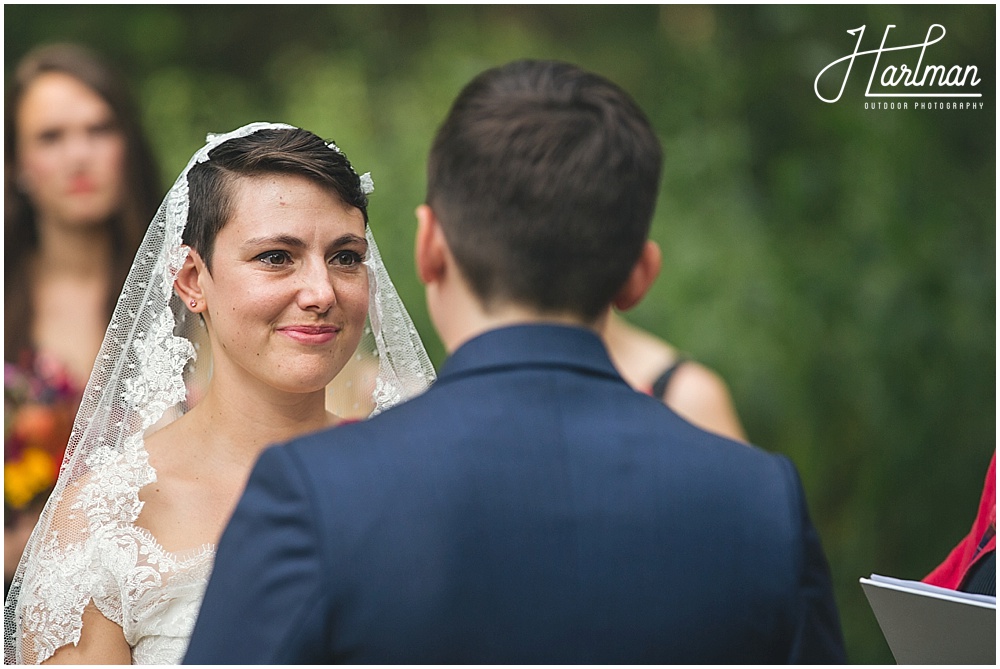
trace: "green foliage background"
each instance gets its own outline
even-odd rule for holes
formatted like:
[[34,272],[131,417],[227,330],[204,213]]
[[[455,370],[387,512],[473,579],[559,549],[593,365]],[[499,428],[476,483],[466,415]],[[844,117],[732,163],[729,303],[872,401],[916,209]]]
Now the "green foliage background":
[[[873,572],[919,579],[940,561],[971,524],[995,433],[996,10],[994,6],[557,6],[5,6],[5,74],[28,49],[41,42],[75,40],[103,51],[131,78],[163,170],[165,189],[209,131],[225,131],[254,120],[285,121],[338,141],[359,169],[372,171],[377,185],[370,212],[383,255],[437,365],[445,356],[430,324],[412,263],[413,211],[424,195],[424,161],[433,133],[461,85],[481,70],[520,57],[562,58],[604,74],[628,89],[650,116],[665,145],[665,175],[653,234],[664,250],[665,266],[654,290],[630,318],[718,370],[728,382],[752,440],[767,450],[788,454],[799,466],[831,564],[851,661],[876,664],[893,661],[856,580]],[[933,22],[947,27],[947,38],[928,50],[925,63],[977,65],[983,110],[865,110],[864,89],[873,61],[859,58],[840,102],[825,104],[813,92],[814,78],[824,66],[855,48],[847,29],[867,25],[863,49],[876,48],[887,23],[896,25],[889,44],[919,44]],[[916,49],[901,62],[915,63]]]

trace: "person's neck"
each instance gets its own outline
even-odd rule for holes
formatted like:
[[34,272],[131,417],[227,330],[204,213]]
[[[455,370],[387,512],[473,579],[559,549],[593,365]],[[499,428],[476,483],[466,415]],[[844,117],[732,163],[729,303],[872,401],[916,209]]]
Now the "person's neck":
[[40,220],[38,225],[39,245],[34,260],[34,266],[38,276],[50,277],[67,275],[79,278],[94,278],[107,276],[111,259],[110,237],[107,225],[81,226],[67,226]]
[[517,325],[552,324],[586,328],[599,333],[604,327],[607,316],[606,311],[593,321],[588,321],[576,314],[569,312],[541,311],[529,306],[510,301],[485,305],[465,286],[453,287],[446,292],[428,298],[440,304],[433,315],[435,326],[449,354],[466,342],[489,331]]
[[325,389],[310,393],[292,393],[280,391],[255,380],[237,380],[226,374],[213,369],[213,378],[205,395],[189,414],[211,433],[229,456],[242,462],[252,462],[269,445],[286,441],[306,433],[320,430],[332,424],[334,418],[325,410]]

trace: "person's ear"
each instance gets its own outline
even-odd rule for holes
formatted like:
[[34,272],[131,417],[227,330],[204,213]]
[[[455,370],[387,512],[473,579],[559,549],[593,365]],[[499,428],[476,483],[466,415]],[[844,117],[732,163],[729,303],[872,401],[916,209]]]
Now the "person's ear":
[[647,240],[639,257],[628,278],[613,300],[613,305],[620,311],[628,310],[637,304],[646,294],[659,274],[662,263],[662,254],[659,246],[655,241]]
[[425,286],[438,282],[445,276],[448,252],[446,240],[435,213],[426,203],[418,206],[415,212],[418,224],[415,245],[415,264],[417,273],[420,280]]
[[208,274],[208,270],[200,256],[193,248],[189,248],[188,254],[174,281],[174,291],[182,300],[190,312],[198,314],[207,310],[207,304],[202,286],[203,276]]

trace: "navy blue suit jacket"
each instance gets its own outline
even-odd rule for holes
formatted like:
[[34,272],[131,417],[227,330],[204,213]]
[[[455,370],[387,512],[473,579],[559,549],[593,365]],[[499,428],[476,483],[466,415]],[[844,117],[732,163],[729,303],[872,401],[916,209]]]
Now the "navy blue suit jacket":
[[585,329],[535,324],[495,330],[466,343],[446,362],[436,383],[425,394],[368,421],[342,426],[264,451],[219,545],[215,567],[185,661],[195,663],[830,663],[846,659],[828,569],[794,466],[785,458],[711,435],[688,424],[658,401],[633,391],[616,373],[599,338]]

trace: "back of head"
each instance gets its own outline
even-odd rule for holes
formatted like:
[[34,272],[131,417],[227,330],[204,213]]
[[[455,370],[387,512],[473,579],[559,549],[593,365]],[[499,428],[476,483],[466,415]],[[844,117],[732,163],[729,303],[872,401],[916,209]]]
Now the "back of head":
[[184,243],[197,250],[210,269],[215,237],[232,215],[234,191],[233,185],[237,179],[272,174],[295,175],[304,177],[335,194],[346,205],[360,209],[367,225],[368,221],[367,206],[368,200],[360,178],[343,152],[311,132],[296,128],[264,129],[243,137],[228,140],[211,151],[209,160],[195,165],[188,174],[190,204],[187,224],[184,231]]
[[481,73],[462,90],[435,138],[429,160],[427,201],[439,220],[453,254],[466,280],[486,309],[510,301],[540,312],[570,314],[592,322],[610,303],[627,278],[646,241],[658,191],[662,160],[660,144],[645,115],[627,93],[605,78],[569,64],[550,61],[519,61]]

